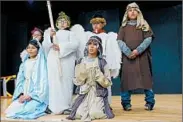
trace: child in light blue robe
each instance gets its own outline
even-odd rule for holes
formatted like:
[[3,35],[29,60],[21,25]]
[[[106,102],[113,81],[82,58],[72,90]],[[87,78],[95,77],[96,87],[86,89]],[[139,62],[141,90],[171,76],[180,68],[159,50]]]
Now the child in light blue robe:
[[23,62],[21,63],[17,77],[15,90],[13,95],[12,102],[9,107],[5,110],[6,117],[16,119],[35,119],[46,114],[45,111],[48,105],[48,85],[47,68],[46,61],[43,50],[42,49],[37,41],[38,40],[31,40],[28,45],[27,50],[28,53],[23,60]]

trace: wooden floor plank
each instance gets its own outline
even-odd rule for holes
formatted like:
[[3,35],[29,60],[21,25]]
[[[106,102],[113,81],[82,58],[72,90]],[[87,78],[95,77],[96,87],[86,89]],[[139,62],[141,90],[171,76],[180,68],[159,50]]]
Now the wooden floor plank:
[[[144,99],[144,95],[132,95],[132,111],[127,111],[129,112],[124,111],[121,106],[120,96],[113,96],[112,99],[112,105],[113,111],[115,115],[115,118],[108,120],[95,120],[92,122],[182,122],[182,94],[174,94],[172,95],[156,95],[156,102],[155,107],[153,111],[148,111],[144,110],[144,103],[145,105]],[[70,121],[65,119],[66,117],[66,115],[47,115],[40,118],[36,120],[31,120],[30,122],[50,122],[54,121],[55,122],[72,122]],[[12,119],[5,118],[4,111],[11,102],[11,99],[9,98],[5,98],[1,97],[1,121],[4,122],[23,122],[23,121],[23,120],[10,120]],[[74,122],[80,122],[79,120],[75,120]],[[28,122],[30,121],[28,121],[24,120],[24,122],[25,121]]]

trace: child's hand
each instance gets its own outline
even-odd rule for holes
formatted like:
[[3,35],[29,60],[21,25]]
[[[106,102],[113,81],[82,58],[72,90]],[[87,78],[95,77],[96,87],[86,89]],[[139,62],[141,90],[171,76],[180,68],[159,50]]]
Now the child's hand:
[[138,50],[135,49],[135,51],[134,49],[132,53],[137,56],[139,55]]
[[102,87],[107,88],[107,87],[112,85],[112,82],[106,77],[104,75],[101,71],[100,68],[97,68],[95,77],[95,81],[99,83]]
[[131,59],[135,59],[139,54],[137,50],[136,49],[134,50],[133,51],[129,57]]
[[60,51],[60,49],[58,45],[57,44],[53,44],[52,47],[55,51]]
[[56,31],[52,29],[51,28],[50,35],[52,38],[55,34],[56,36]]
[[133,53],[131,53],[130,56],[127,57],[130,59],[135,59],[136,57],[137,56]]
[[30,101],[31,99],[32,98],[28,95],[21,95],[19,98],[19,102],[22,103],[24,103],[26,101]]
[[29,101],[31,100],[31,97],[29,95],[25,95],[24,98],[24,100]]
[[19,98],[19,102],[22,103],[24,102],[24,95],[21,95]]

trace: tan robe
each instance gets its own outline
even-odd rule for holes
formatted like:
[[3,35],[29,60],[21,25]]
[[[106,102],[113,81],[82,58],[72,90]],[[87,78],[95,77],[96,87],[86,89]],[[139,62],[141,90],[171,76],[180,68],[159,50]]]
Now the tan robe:
[[107,78],[110,78],[110,73],[106,66],[105,68],[104,66],[105,76],[103,74],[100,70],[98,63],[98,58],[95,58],[94,61],[90,62],[88,62],[85,58],[81,61],[83,61],[83,63],[77,65],[76,68],[76,77],[74,81],[74,84],[78,85],[82,85],[80,87],[80,94],[86,94],[86,96],[83,101],[78,108],[76,112],[76,118],[79,119],[86,121],[90,121],[94,119],[103,119],[107,118],[106,114],[104,112],[104,102],[102,97],[97,97],[96,88],[96,82],[97,82],[102,86],[105,88],[112,85],[112,82]]

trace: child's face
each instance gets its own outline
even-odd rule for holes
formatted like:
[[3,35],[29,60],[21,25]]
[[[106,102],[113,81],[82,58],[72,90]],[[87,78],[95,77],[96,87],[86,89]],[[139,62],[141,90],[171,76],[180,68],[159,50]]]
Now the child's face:
[[96,42],[92,41],[91,40],[88,46],[89,49],[88,50],[89,54],[92,55],[96,55],[97,57],[98,48],[98,44]]
[[131,20],[136,20],[138,15],[138,11],[134,8],[129,8],[128,13],[128,18]]
[[92,27],[94,31],[101,30],[103,28],[103,24],[101,23],[94,23],[93,22]]
[[37,56],[38,50],[34,45],[30,44],[29,44],[27,48],[27,51],[30,57],[31,58],[35,58]]
[[35,31],[32,35],[32,36],[33,39],[37,39],[39,42],[42,38],[42,34],[38,31]]
[[61,30],[62,30],[68,27],[68,23],[67,20],[63,19],[61,19],[56,23],[58,24],[58,28]]

